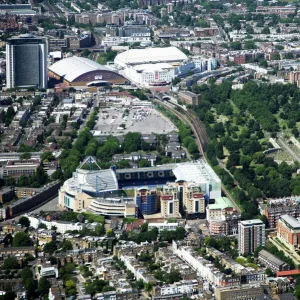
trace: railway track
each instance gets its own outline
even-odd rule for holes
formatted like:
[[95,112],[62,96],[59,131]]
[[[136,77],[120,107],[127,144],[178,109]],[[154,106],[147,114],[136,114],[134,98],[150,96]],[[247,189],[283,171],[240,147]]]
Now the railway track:
[[[206,159],[204,149],[208,142],[208,136],[205,129],[203,124],[195,114],[189,110],[183,112],[177,111],[176,107],[180,108],[182,111],[182,107],[173,103],[171,103],[167,101],[162,101],[155,98],[153,98],[153,101],[163,106],[170,111],[186,124],[190,126],[195,136],[197,146],[202,157],[202,159],[206,161]],[[237,210],[241,213],[241,210],[229,193],[223,184],[222,185],[222,191],[225,195],[228,199],[229,198],[234,205]]]

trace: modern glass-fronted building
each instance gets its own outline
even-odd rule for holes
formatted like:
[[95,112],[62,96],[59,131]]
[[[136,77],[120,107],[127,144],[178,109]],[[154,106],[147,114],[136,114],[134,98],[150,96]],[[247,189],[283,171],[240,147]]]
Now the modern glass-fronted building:
[[139,214],[142,215],[148,215],[153,214],[157,212],[157,200],[158,196],[156,192],[156,189],[150,189],[147,187],[141,187],[136,190],[136,203],[138,207]]
[[20,37],[14,38],[8,39],[6,46],[7,60],[6,83],[7,88],[25,87],[47,88],[47,48],[45,39],[28,34],[18,36]]

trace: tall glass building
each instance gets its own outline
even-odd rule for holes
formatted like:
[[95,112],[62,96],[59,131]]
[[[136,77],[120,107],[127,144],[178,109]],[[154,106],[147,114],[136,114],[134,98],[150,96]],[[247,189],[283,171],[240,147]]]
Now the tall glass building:
[[6,88],[26,87],[47,88],[47,48],[45,39],[28,34],[24,34],[16,38],[8,39],[6,46],[7,65],[6,78]]

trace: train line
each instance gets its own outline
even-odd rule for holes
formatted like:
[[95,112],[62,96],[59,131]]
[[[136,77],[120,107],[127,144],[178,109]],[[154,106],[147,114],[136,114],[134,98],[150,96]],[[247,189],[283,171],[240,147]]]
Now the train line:
[[[203,160],[207,161],[206,160],[204,149],[208,142],[208,136],[204,126],[198,117],[193,112],[188,109],[181,112],[176,109],[177,108],[184,109],[180,105],[173,103],[169,101],[162,101],[156,98],[153,98],[153,101],[164,107],[169,110],[175,115],[182,121],[186,124],[190,126],[195,136],[196,143]],[[228,199],[229,198],[237,210],[241,213],[241,210],[229,193],[224,185],[222,183],[222,191]]]

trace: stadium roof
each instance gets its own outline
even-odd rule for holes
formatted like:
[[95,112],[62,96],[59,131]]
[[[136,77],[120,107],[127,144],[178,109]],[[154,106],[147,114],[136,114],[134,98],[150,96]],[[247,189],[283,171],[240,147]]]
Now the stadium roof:
[[198,183],[219,182],[221,182],[219,178],[210,166],[202,160],[199,160],[195,162],[189,162],[177,164],[177,165],[173,170],[173,172],[176,178],[176,181],[182,181]]
[[111,191],[118,190],[118,182],[115,174],[112,169],[100,170],[91,170],[77,169],[72,178],[68,179],[64,184],[64,189],[65,187],[67,193],[74,195],[82,191],[90,192],[94,193],[98,191],[99,192]]
[[117,55],[114,61],[115,64],[125,67],[125,65],[130,64],[143,64],[161,62],[174,62],[183,61],[188,59],[186,55],[176,47],[167,47],[165,48],[158,48],[136,49],[131,49]]
[[48,68],[49,70],[50,71],[70,82],[74,81],[76,78],[89,72],[100,70],[111,71],[111,70],[106,67],[95,62],[89,59],[81,57],[74,56],[72,57],[66,58],[55,63]]

